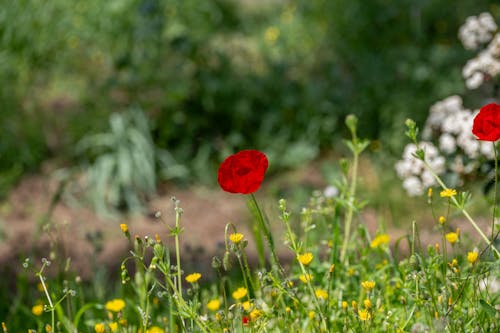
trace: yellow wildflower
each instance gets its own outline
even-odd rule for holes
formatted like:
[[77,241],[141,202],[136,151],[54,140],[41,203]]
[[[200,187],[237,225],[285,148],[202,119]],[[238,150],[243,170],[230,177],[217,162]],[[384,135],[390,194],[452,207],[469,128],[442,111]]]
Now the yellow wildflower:
[[290,307],[286,307],[285,309],[286,313],[290,313],[291,312],[291,308]]
[[123,233],[128,233],[129,229],[128,230],[128,225],[126,224],[120,224],[120,227]]
[[303,274],[299,276],[299,279],[304,283],[306,283],[312,280],[313,278],[314,277],[310,274]]
[[305,266],[309,265],[312,262],[313,258],[313,254],[310,252],[308,252],[297,256],[298,261],[301,263]]
[[357,303],[354,299],[351,303],[352,308],[355,309],[357,308]]
[[145,333],[164,333],[164,330],[161,328],[157,326],[153,326],[151,327],[145,331],[147,332]]
[[328,298],[328,294],[327,291],[326,291],[322,289],[316,289],[315,292],[315,294],[317,298],[326,299]]
[[261,310],[255,309],[250,312],[250,317],[251,321],[253,321],[260,317],[262,314]]
[[96,333],[104,333],[105,331],[105,325],[102,323],[97,323],[99,324],[95,324],[94,329]]
[[32,310],[32,312],[35,316],[39,316],[42,315],[42,314],[44,310],[43,305],[38,304],[38,305],[33,306],[31,312]]
[[388,244],[390,240],[390,239],[389,235],[385,234],[380,234],[373,239],[370,245],[372,249],[373,248],[376,248],[382,245]]
[[372,305],[371,301],[369,299],[365,299],[363,302],[364,306],[366,309],[370,309]]
[[342,301],[342,307],[345,311],[347,309],[348,305],[349,304],[345,301]]
[[51,325],[50,324],[46,324],[45,327],[45,329],[46,333],[53,333],[53,330]]
[[110,323],[108,325],[111,331],[111,332],[115,332],[118,327],[118,323],[114,322]]
[[331,264],[333,265],[330,265],[329,269],[329,273],[332,274],[333,273],[335,268],[335,264]]
[[367,290],[368,291],[370,291],[374,288],[376,283],[373,281],[363,281],[361,284],[363,288]]
[[445,235],[446,240],[452,244],[456,243],[458,239],[458,234],[455,232],[450,232]]
[[311,311],[313,310],[309,311],[308,315],[311,320],[313,320],[316,314],[315,311]]
[[243,298],[247,295],[247,289],[243,287],[241,287],[232,293],[233,298],[237,300],[239,300]]
[[249,311],[252,307],[253,305],[250,301],[246,301],[242,303],[242,306],[245,311]]
[[241,242],[243,240],[244,236],[243,234],[239,233],[233,233],[229,235],[229,239],[235,244],[237,244]]
[[193,273],[186,276],[185,279],[188,283],[195,283],[200,279],[202,275],[199,273]]
[[211,299],[207,304],[207,308],[212,311],[217,311],[220,307],[220,301],[217,299]]
[[446,218],[444,216],[440,216],[439,218],[439,222],[442,226],[446,221]]
[[427,194],[429,198],[432,197],[433,193],[433,189],[432,188],[428,188],[428,193]]
[[358,310],[358,316],[361,321],[366,321],[371,319],[371,315],[368,310]]
[[114,312],[120,312],[125,306],[126,305],[124,300],[120,299],[114,299],[112,300],[107,302],[105,305],[106,310]]
[[473,264],[477,261],[478,257],[478,252],[476,251],[472,251],[474,252],[468,252],[467,257],[468,262],[472,264]]
[[454,189],[446,189],[442,191],[441,190],[440,195],[442,197],[451,197],[457,195],[457,191]]

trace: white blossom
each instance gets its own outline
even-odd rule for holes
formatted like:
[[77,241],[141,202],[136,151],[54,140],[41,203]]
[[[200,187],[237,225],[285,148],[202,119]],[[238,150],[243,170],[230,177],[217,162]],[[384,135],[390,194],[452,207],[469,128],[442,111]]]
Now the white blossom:
[[456,142],[455,137],[448,133],[445,133],[440,136],[439,141],[439,148],[444,152],[448,154],[453,154],[456,150]]
[[323,193],[326,198],[331,198],[336,196],[340,193],[339,192],[338,188],[332,185],[329,185],[331,186],[327,186],[324,190]]
[[492,37],[492,33],[497,30],[497,26],[493,18],[490,13],[485,12],[477,16],[471,16],[467,18],[465,24],[460,27],[459,30],[458,36],[465,48],[469,50],[476,50],[480,45],[485,43],[489,41]]
[[413,177],[406,178],[403,182],[403,187],[410,196],[415,196],[422,195],[423,193],[423,186],[418,177],[412,176]]

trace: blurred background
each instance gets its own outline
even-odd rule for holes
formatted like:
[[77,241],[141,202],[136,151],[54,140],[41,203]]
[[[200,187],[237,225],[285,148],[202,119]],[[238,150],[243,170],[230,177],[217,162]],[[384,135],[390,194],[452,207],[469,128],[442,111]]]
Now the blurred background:
[[[268,155],[270,162],[268,193],[273,196],[308,198],[315,187],[326,186],[336,174],[325,165],[333,165],[340,156],[348,155],[341,139],[349,137],[343,121],[350,112],[359,116],[359,136],[373,140],[366,160],[362,160],[365,194],[383,219],[396,223],[416,204],[406,200],[393,168],[406,144],[404,121],[409,116],[423,126],[432,103],[454,94],[462,95],[466,105],[476,109],[491,92],[491,87],[467,91],[461,69],[474,53],[464,49],[456,34],[467,17],[487,11],[500,18],[500,6],[496,0],[210,0],[50,0],[3,0],[0,9],[0,243],[4,245],[4,259],[20,263],[25,255],[5,255],[31,238],[16,238],[12,229],[23,224],[23,230],[40,229],[55,217],[53,213],[61,199],[69,205],[85,198],[93,210],[105,215],[119,212],[152,211],[143,204],[153,202],[153,208],[165,204],[156,194],[169,197],[174,183],[186,203],[202,195],[205,209],[193,205],[190,211],[221,209],[217,224],[244,210],[244,200],[219,194],[218,203],[206,201],[213,194],[190,192],[185,189],[200,186],[216,189],[216,169],[224,157],[241,149],[260,149]],[[87,222],[89,229],[104,223],[100,218],[78,210],[71,215],[71,206],[58,214],[59,220]],[[86,232],[85,241],[102,250],[103,234]],[[40,195],[45,201],[39,205],[29,200]],[[234,209],[215,206],[230,205],[231,200],[239,201]],[[290,187],[295,183],[306,183],[305,189]]]
[[500,9],[494,0],[423,0],[419,1],[307,0],[221,0],[207,1],[185,0],[85,0],[40,2],[31,0],[5,1],[0,12],[0,191],[3,197],[24,175],[38,171],[50,159],[55,167],[81,165],[96,158],[95,148],[102,142],[93,142],[82,148],[78,145],[86,135],[110,131],[109,118],[113,114],[126,118],[133,108],[141,119],[122,119],[125,127],[141,127],[137,122],[147,121],[149,144],[161,150],[159,179],[176,179],[214,184],[213,170],[228,153],[251,147],[265,151],[273,162],[272,170],[297,167],[338,146],[345,131],[343,120],[346,114],[353,113],[360,117],[360,135],[374,140],[385,153],[399,155],[404,144],[404,120],[410,116],[420,124],[425,120],[429,106],[438,99],[465,91],[460,69],[472,53],[461,46],[456,33],[466,17],[487,10],[498,14]]

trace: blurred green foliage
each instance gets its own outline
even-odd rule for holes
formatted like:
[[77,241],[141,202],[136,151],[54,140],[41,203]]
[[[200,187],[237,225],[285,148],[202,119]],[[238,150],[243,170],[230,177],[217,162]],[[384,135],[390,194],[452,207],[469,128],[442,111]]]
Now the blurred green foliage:
[[75,145],[84,135],[105,131],[109,115],[138,104],[150,120],[152,140],[155,146],[170,152],[175,159],[189,168],[195,179],[214,183],[213,171],[224,156],[238,149],[257,148],[268,153],[274,169],[296,166],[317,156],[322,149],[331,147],[343,133],[339,133],[344,116],[353,112],[360,117],[361,136],[377,139],[392,150],[400,149],[403,120],[409,116],[421,122],[426,118],[429,105],[448,94],[464,92],[460,71],[468,56],[457,39],[457,30],[467,16],[490,10],[496,18],[500,16],[500,7],[492,0],[392,0],[315,0],[262,1],[242,0],[218,0],[208,1],[186,0],[55,0],[49,1],[18,0],[4,2],[0,11],[0,190],[4,191],[24,173],[37,169],[44,160],[56,157],[74,164],[83,162],[74,151]]

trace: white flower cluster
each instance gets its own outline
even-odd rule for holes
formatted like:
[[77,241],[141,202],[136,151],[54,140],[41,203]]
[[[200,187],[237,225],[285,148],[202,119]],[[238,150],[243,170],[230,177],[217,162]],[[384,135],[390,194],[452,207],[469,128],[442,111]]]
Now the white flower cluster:
[[[464,175],[477,171],[479,165],[478,158],[493,159],[494,155],[493,145],[488,142],[478,141],[472,133],[473,120],[479,110],[474,111],[464,108],[461,96],[454,95],[436,103],[431,107],[422,135],[425,141],[419,145],[425,152],[426,161],[437,175],[447,172],[451,172],[459,176],[458,183]],[[495,34],[497,26],[491,14],[483,13],[477,16],[469,17],[459,31],[459,37],[466,49],[475,50],[489,42],[487,46],[474,58],[469,61],[463,69],[463,75],[468,89],[475,89],[485,82],[500,74],[500,32]],[[417,148],[414,144],[410,144],[405,147],[402,160],[398,161],[395,166],[398,176],[403,179],[403,186],[409,195],[421,195],[426,188],[435,185],[435,181],[430,171],[425,168],[424,163],[413,156]],[[436,142],[435,146],[430,142]]]
[[477,50],[480,45],[485,43],[492,39],[492,33],[496,31],[497,26],[491,14],[487,12],[484,12],[477,16],[472,16],[467,18],[465,24],[460,27],[458,35],[460,40],[466,49],[471,50]]
[[[414,144],[410,144],[405,147],[402,160],[398,161],[395,166],[396,171],[399,177],[403,179],[403,186],[404,188],[410,196],[414,196],[421,195],[425,189],[436,184],[435,180],[431,172],[426,167],[423,162],[414,156],[417,150],[417,146]],[[443,172],[445,168],[445,158],[439,154],[438,150],[431,142],[422,142],[418,145],[425,153],[425,161],[429,164],[433,171],[439,174]]]
[[459,35],[465,48],[475,50],[481,45],[490,41],[489,45],[474,58],[468,61],[463,69],[462,74],[466,81],[466,85],[468,89],[476,89],[486,81],[500,74],[500,33],[492,34],[497,30],[497,26],[491,14],[487,13],[482,13],[477,17],[473,16],[468,18],[465,24],[460,28]]
[[430,108],[430,113],[424,128],[423,134],[423,138],[427,140],[437,137],[439,144],[439,148],[444,154],[449,155],[456,153],[464,153],[468,158],[473,159],[483,156],[489,159],[494,159],[494,153],[492,145],[487,142],[482,141],[478,141],[472,133],[473,120],[478,111],[472,111],[464,108],[461,96],[454,95],[436,103]]

